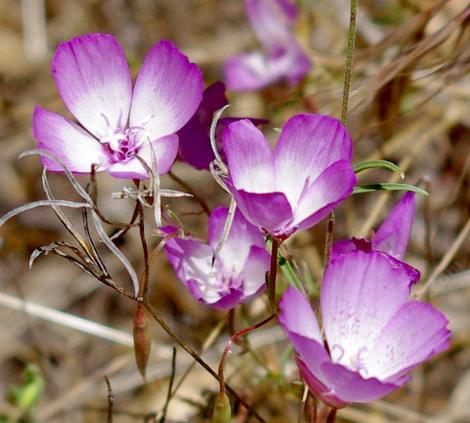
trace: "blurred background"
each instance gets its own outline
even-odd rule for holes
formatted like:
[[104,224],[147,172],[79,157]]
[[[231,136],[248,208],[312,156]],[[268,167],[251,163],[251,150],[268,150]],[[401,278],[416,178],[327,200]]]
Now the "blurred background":
[[[359,2],[357,47],[354,65],[348,125],[354,141],[354,162],[381,157],[398,163],[406,174],[405,182],[420,185],[431,194],[426,198],[419,196],[408,260],[421,271],[424,282],[437,266],[443,267],[427,297],[448,316],[453,333],[452,348],[415,371],[412,383],[381,401],[349,407],[338,414],[341,422],[470,422],[470,241],[468,227],[470,196],[470,51],[469,6],[466,0],[364,0]],[[168,388],[173,344],[154,322],[150,326],[155,343],[149,362],[148,381],[145,385],[135,366],[131,335],[135,305],[56,256],[40,257],[29,271],[29,255],[38,247],[70,238],[50,208],[24,213],[0,228],[0,422],[106,422],[107,390],[104,375],[109,377],[114,395],[114,422],[155,421],[164,404]],[[0,215],[27,202],[46,198],[41,185],[41,168],[38,158],[16,159],[21,152],[35,147],[31,134],[31,115],[36,104],[68,116],[50,75],[50,59],[58,43],[85,32],[113,33],[124,47],[135,76],[147,51],[159,38],[171,39],[203,70],[206,85],[222,78],[222,63],[231,55],[259,47],[240,0],[0,0]],[[292,88],[281,83],[258,92],[229,94],[231,115],[269,118],[266,133],[276,140],[274,128],[280,127],[287,117],[299,112],[316,112],[340,117],[349,10],[349,2],[342,0],[300,0],[301,19],[296,31],[315,66],[302,84]],[[301,390],[290,350],[281,331],[273,325],[250,335],[252,353],[240,354],[238,346],[228,360],[227,379],[269,422],[297,422]],[[150,290],[153,305],[181,338],[198,350],[206,349],[204,356],[214,369],[227,336],[226,315],[198,304],[174,275],[163,255],[153,263]],[[368,193],[354,196],[339,207],[336,217],[335,239],[370,234],[401,194],[394,193]],[[196,365],[169,404],[167,422],[204,422],[209,418],[218,383]],[[290,238],[286,246],[305,279],[314,284],[321,278],[326,222]],[[197,171],[183,163],[176,163],[172,172],[189,184],[212,208],[230,201],[206,171]],[[127,222],[132,214],[132,202],[109,198],[127,182],[99,174],[100,208],[105,215]],[[180,199],[168,202],[189,231],[204,239],[207,219],[195,200]],[[266,307],[260,298],[237,311],[235,323],[239,329],[260,319]],[[139,270],[142,266],[140,240],[131,230],[119,245]],[[77,199],[64,176],[51,175],[51,184],[57,198]],[[131,283],[122,267],[104,249],[102,253],[115,280],[129,288]],[[376,170],[362,173],[359,182],[398,181],[398,175]],[[185,372],[192,359],[178,348],[176,358],[176,381]],[[253,421],[236,403],[234,422]],[[173,178],[165,175],[162,186],[184,190]],[[77,227],[82,223],[79,210],[66,212]],[[459,235],[467,238],[452,252]],[[149,231],[151,244],[159,239]],[[32,302],[26,310],[23,301]]]

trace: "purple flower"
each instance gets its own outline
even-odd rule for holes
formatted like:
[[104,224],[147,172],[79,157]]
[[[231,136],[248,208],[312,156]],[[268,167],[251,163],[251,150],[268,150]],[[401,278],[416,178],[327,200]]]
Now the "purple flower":
[[340,254],[361,249],[370,249],[385,252],[399,260],[403,260],[410,239],[415,210],[415,196],[413,192],[406,192],[386,218],[370,241],[363,239],[357,239],[345,240],[336,242],[333,247],[333,255]]
[[212,264],[216,246],[221,238],[225,222],[228,215],[228,209],[220,207],[211,212],[208,227],[208,244],[190,237],[182,238],[173,238],[168,241],[165,247],[166,254],[179,279],[186,284],[192,295],[200,302],[217,309],[228,309],[246,301],[264,290],[265,284],[265,275],[269,268],[270,257],[265,248],[264,239],[258,229],[245,220],[241,213],[237,210],[228,236],[221,250],[216,256]]
[[[195,114],[184,127],[178,131],[179,143],[179,156],[181,160],[200,170],[205,169],[209,169],[209,165],[215,158],[210,142],[210,129],[214,113],[220,109],[228,103],[225,93],[225,86],[222,82],[218,81],[204,89],[203,98]],[[227,125],[242,118],[221,118],[217,124],[216,133],[216,141],[218,141],[223,130]],[[250,119],[256,126],[268,122],[267,120],[259,119]],[[224,157],[223,150],[219,149],[221,156]]]
[[296,230],[311,227],[317,223],[352,193],[356,180],[351,164],[352,147],[350,138],[345,127],[336,119],[327,116],[308,114],[301,114],[291,118],[285,123],[274,152],[262,133],[249,121],[243,120],[230,124],[223,133],[223,144],[228,163],[229,173],[227,184],[244,216],[252,223],[272,235],[281,239],[287,237]]
[[[175,134],[194,114],[202,98],[203,84],[201,71],[169,41],[161,41],[153,46],[148,53],[133,88],[130,70],[122,48],[113,36],[105,34],[88,34],[73,39],[58,46],[52,62],[52,73],[60,95],[69,110],[82,126],[78,125],[51,111],[36,107],[33,117],[33,134],[37,142],[38,148],[52,152],[74,173],[89,173],[93,164],[97,165],[97,171],[106,171],[117,178],[147,178],[148,173],[136,157],[136,154],[152,167],[152,148],[155,153],[158,173],[167,173],[175,158],[178,148],[178,138]],[[42,158],[43,165],[50,171],[61,172],[62,168],[53,160]]]
[[401,263],[382,252],[371,252],[355,251],[338,256],[332,260],[324,275],[320,299],[325,338],[325,345],[314,313],[305,297],[294,288],[289,288],[284,294],[280,304],[281,311],[279,320],[293,345],[297,355],[296,360],[301,374],[311,391],[324,402],[338,409],[352,402],[367,402],[384,396],[407,383],[410,379],[409,372],[416,366],[448,348],[450,333],[447,328],[448,320],[431,305],[415,300],[408,300],[413,281]]
[[295,84],[307,74],[311,67],[311,61],[295,38],[295,25],[297,18],[297,8],[288,0],[245,0],[246,8],[249,20],[265,52],[256,51],[231,57],[224,65],[225,80],[229,89],[236,91],[253,90],[261,88],[282,79],[286,79],[291,84]]

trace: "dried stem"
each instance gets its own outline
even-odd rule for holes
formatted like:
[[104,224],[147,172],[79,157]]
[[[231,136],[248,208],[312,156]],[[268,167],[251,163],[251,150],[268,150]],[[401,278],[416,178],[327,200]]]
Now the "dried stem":
[[334,423],[336,418],[337,410],[338,409],[332,408],[328,415],[326,419],[326,423]]
[[112,423],[113,421],[113,411],[114,397],[111,385],[109,380],[107,376],[104,377],[107,386],[108,394],[108,398],[107,419],[107,423]]
[[329,216],[328,222],[327,225],[327,231],[325,240],[324,259],[324,267],[326,268],[328,265],[331,259],[333,243],[334,236],[334,232],[335,216],[334,212],[331,212]]
[[171,365],[171,373],[167,395],[164,406],[163,405],[162,415],[159,421],[159,423],[164,423],[165,421],[168,408],[172,395],[173,386],[176,372],[176,348],[173,348],[172,358]]

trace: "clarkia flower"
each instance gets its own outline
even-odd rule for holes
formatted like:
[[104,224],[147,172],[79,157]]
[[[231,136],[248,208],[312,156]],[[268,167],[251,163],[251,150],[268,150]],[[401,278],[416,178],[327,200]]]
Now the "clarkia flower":
[[291,85],[299,82],[309,71],[311,67],[311,62],[295,37],[295,26],[298,14],[297,7],[289,0],[245,0],[246,11],[251,25],[262,46],[264,51],[256,51],[235,56],[229,59],[225,64],[224,70],[227,87],[231,90],[239,91],[260,89],[281,79],[286,79]]
[[416,366],[448,348],[450,335],[447,319],[431,305],[415,300],[409,300],[410,289],[413,281],[408,272],[397,260],[382,252],[355,251],[335,256],[326,270],[323,280],[320,299],[322,319],[324,327],[325,343],[313,310],[304,295],[290,287],[284,294],[280,303],[281,310],[279,320],[293,345],[297,355],[296,360],[301,374],[313,394],[330,406],[340,408],[352,402],[367,402],[384,396],[407,383],[410,379],[409,372]]
[[224,225],[228,215],[228,209],[220,207],[215,209],[211,214],[208,226],[208,244],[190,237],[183,238],[177,237],[170,239],[165,246],[165,253],[180,280],[187,286],[191,294],[200,302],[217,309],[228,309],[246,301],[264,290],[265,284],[265,275],[269,268],[270,257],[266,250],[263,237],[257,228],[249,223],[237,209],[227,238],[220,252],[215,255],[217,245],[222,236]]
[[[218,81],[204,89],[203,98],[196,112],[186,125],[178,131],[179,143],[179,158],[183,161],[200,170],[209,169],[209,165],[215,158],[210,141],[210,129],[214,113],[229,103],[225,95],[225,86],[222,82]],[[215,137],[218,145],[218,151],[223,159],[225,156],[223,150],[219,144],[220,135],[225,127],[229,124],[244,118],[231,117],[219,119],[217,124]],[[250,119],[256,126],[269,121],[262,119]]]
[[376,232],[372,237],[371,240],[359,239],[344,240],[336,242],[333,246],[333,255],[340,254],[361,249],[367,249],[385,252],[401,261],[405,256],[411,234],[415,211],[415,194],[412,192],[407,192],[402,197],[382,223]]
[[316,224],[340,203],[350,195],[356,182],[356,178],[351,163],[352,149],[351,140],[345,127],[336,119],[326,116],[310,114],[301,114],[291,118],[285,123],[274,152],[263,135],[250,121],[243,120],[230,124],[224,131],[222,137],[228,164],[229,175],[226,182],[234,197],[240,210],[249,221],[271,235],[281,239],[285,238],[298,229],[305,229]]
[[[106,171],[117,178],[145,178],[149,176],[147,171],[136,156],[140,156],[152,169],[153,162],[151,149],[154,150],[158,173],[166,173],[175,160],[178,149],[178,138],[175,134],[194,114],[202,98],[203,84],[201,71],[169,41],[160,41],[149,50],[133,88],[130,70],[123,49],[113,36],[105,34],[87,34],[59,44],[52,61],[52,74],[60,95],[68,109],[79,122],[81,126],[57,114],[39,107],[35,109],[33,117],[33,132],[38,148],[54,153],[69,170],[75,173],[89,173],[92,165],[97,165],[97,171]],[[43,157],[43,165],[50,171],[61,172],[62,168],[53,160]]]

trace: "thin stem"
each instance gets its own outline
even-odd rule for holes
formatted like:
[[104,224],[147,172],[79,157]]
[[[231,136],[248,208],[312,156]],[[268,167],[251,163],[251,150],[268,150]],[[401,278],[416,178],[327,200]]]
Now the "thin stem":
[[334,423],[336,418],[337,410],[336,408],[332,408],[328,415],[326,419],[326,423]]
[[[154,319],[170,337],[190,355],[212,376],[217,380],[219,380],[219,376],[199,355],[196,351],[195,351],[174,333],[168,324],[157,313],[150,303],[146,300],[144,300],[144,304],[147,310]],[[241,404],[260,422],[267,423],[245,400],[238,395],[236,391],[227,384],[224,384],[224,389],[228,392]]]
[[327,225],[327,231],[325,240],[324,261],[324,267],[326,268],[330,262],[332,251],[334,232],[335,216],[334,212],[331,212],[329,216],[328,222]]
[[348,36],[347,56],[346,59],[344,75],[343,96],[342,103],[341,120],[344,125],[347,125],[347,118],[349,103],[349,95],[350,91],[351,79],[353,60],[356,38],[356,26],[357,4],[357,0],[351,0],[350,7],[350,18]]
[[113,413],[114,397],[110,382],[107,376],[104,376],[107,387],[108,393],[108,398],[107,419],[107,423],[112,423],[113,421]]
[[278,260],[278,249],[280,242],[278,238],[273,238],[272,242],[271,257],[269,276],[267,290],[268,288],[268,298],[270,307],[272,313],[277,314],[277,308],[275,296],[276,292],[276,283]]
[[138,296],[142,298],[147,298],[149,275],[150,270],[149,261],[149,254],[148,247],[145,235],[145,220],[143,208],[142,204],[138,201],[139,226],[139,233],[141,241],[143,251],[144,265],[144,270],[142,275],[140,279],[139,291]]
[[219,364],[218,373],[218,378],[220,386],[220,392],[224,394],[226,386],[224,379],[224,369],[226,360],[228,355],[231,351],[231,347],[234,342],[241,337],[255,330],[264,325],[274,318],[276,314],[272,314],[267,318],[261,321],[232,335],[226,345]]
[[168,388],[166,400],[164,406],[163,405],[162,415],[159,421],[159,423],[164,423],[165,421],[168,408],[172,395],[173,386],[176,372],[176,348],[173,348],[172,356],[171,369],[171,375]]

